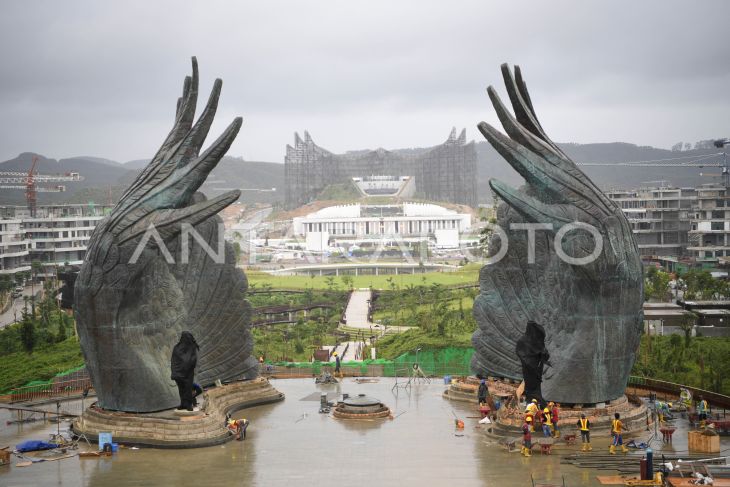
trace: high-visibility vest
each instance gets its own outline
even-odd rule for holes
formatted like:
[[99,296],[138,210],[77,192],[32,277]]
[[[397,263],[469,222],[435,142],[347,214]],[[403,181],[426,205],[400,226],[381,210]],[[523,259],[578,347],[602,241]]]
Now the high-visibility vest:
[[587,431],[589,430],[588,425],[589,420],[587,419],[581,419],[583,418],[579,419],[580,425],[580,430],[583,431]]
[[704,399],[700,401],[699,404],[698,410],[703,413],[706,412],[707,408],[707,403]]
[[552,425],[552,414],[548,408],[546,407],[543,411],[543,416],[544,418],[543,423],[548,425]]
[[617,419],[614,419],[612,422],[613,431],[617,434],[619,434],[621,433],[622,425],[621,421]]

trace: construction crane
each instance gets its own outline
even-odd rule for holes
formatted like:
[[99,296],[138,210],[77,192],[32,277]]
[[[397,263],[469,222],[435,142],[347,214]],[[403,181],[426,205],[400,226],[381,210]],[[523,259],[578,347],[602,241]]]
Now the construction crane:
[[53,185],[39,186],[38,183],[66,182],[75,182],[85,179],[77,172],[70,172],[65,174],[49,175],[45,175],[37,174],[35,170],[38,160],[38,156],[33,156],[31,168],[28,173],[20,172],[0,172],[0,189],[14,189],[25,190],[27,205],[31,217],[36,217],[37,197],[37,192],[64,192],[66,189],[65,185]]

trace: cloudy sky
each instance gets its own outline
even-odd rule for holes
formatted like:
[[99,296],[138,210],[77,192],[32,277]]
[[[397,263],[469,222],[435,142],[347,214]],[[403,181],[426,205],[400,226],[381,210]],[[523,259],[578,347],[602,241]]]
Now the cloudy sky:
[[605,2],[567,1],[504,2],[488,1],[204,1],[136,1],[114,2],[55,0],[0,2],[0,161],[29,150],[55,158],[87,154],[122,161],[151,157],[170,128],[184,76],[190,72],[190,55],[199,57],[202,105],[216,76],[224,81],[214,135],[239,114],[245,118],[242,130],[228,154],[252,160],[283,161],[286,144],[293,142],[293,132],[307,129],[319,145],[339,153],[350,149],[428,146],[443,142],[452,126],[466,127],[469,138],[482,139],[474,127],[480,121],[496,122],[484,89],[491,83],[501,88],[500,63],[521,64],[543,125],[555,141],[580,143],[622,141],[667,148],[676,142],[730,135],[730,2],[618,1]]

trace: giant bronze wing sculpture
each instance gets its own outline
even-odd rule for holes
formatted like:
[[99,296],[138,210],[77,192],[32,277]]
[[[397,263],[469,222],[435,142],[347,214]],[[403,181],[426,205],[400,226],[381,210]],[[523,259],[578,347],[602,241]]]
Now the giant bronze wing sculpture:
[[217,78],[203,113],[194,124],[198,90],[198,67],[194,57],[192,77],[186,77],[182,96],[178,101],[174,126],[154,158],[133,182],[111,213],[94,229],[83,266],[75,284],[75,314],[82,348],[101,408],[144,413],[175,407],[179,401],[177,389],[170,379],[170,358],[172,348],[184,329],[192,332],[200,346],[196,380],[204,385],[219,379],[249,378],[256,375],[256,362],[251,355],[253,344],[250,328],[250,307],[245,298],[247,283],[244,273],[236,267],[232,247],[222,243],[221,220],[217,213],[238,199],[240,191],[231,191],[209,200],[197,190],[227,151],[239,131],[242,121],[237,117],[207,150],[200,152],[215,115],[222,83]]
[[[472,365],[474,373],[520,380],[522,371],[514,346],[524,332],[528,319],[542,324],[546,332],[546,345],[551,357],[551,366],[545,370],[542,387],[544,399],[567,403],[594,403],[613,399],[622,395],[634,360],[641,332],[643,293],[641,260],[628,221],[618,206],[605,195],[545,133],[538,120],[519,67],[515,67],[513,74],[507,65],[502,65],[502,73],[514,114],[509,112],[491,85],[487,91],[507,136],[483,121],[477,128],[506,161],[525,178],[526,184],[518,190],[496,180],[490,180],[490,187],[502,201],[497,210],[498,225],[505,231],[507,239],[495,236],[491,239],[489,252],[495,259],[480,271],[480,293],[473,306],[478,328],[472,338],[475,349]],[[498,259],[500,246],[509,245],[503,257]],[[528,229],[531,225],[535,246],[530,245]]]

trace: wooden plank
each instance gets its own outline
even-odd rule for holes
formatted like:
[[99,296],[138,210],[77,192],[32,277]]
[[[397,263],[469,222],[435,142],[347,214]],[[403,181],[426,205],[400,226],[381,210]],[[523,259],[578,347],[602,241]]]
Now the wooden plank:
[[625,480],[638,480],[640,476],[633,476],[611,475],[604,476],[596,476],[597,480],[603,485],[624,485]]

